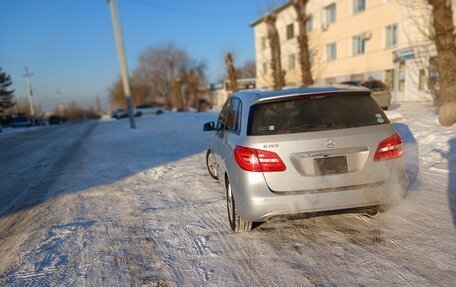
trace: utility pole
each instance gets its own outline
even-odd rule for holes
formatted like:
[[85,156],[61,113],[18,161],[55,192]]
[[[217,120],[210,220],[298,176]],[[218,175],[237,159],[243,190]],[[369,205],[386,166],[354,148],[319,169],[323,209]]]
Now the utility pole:
[[119,11],[118,0],[108,0],[108,4],[109,3],[113,26],[119,60],[120,64],[121,74],[124,92],[127,104],[129,118],[130,120],[130,127],[135,130],[136,126],[135,121],[133,113],[130,88],[128,75],[126,58],[125,56],[124,45],[122,37],[121,22]]
[[29,72],[27,67],[25,67],[25,73],[23,76],[25,77],[27,88],[29,102],[30,114],[32,116],[34,116],[34,112],[32,96],[33,95],[30,78],[30,77],[34,75],[30,73]]

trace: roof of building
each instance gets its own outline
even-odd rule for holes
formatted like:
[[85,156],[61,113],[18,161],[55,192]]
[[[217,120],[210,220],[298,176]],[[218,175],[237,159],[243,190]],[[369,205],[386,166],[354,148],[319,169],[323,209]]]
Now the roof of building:
[[[292,3],[291,1],[288,1],[278,7],[274,9],[270,12],[267,15],[274,13],[278,13],[285,9],[289,7]],[[250,26],[253,27],[262,22],[266,15],[265,15],[259,18],[251,23]]]

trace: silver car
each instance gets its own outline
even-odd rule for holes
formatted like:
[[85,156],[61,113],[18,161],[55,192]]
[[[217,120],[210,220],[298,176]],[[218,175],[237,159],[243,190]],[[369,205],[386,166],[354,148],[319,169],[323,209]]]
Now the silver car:
[[226,189],[228,214],[230,226],[235,232],[251,230],[253,222],[263,222],[275,216],[334,211],[343,213],[361,210],[375,214],[399,203],[406,195],[408,182],[402,157],[402,140],[382,110],[372,97],[368,89],[362,87],[334,86],[263,92],[257,91],[245,91],[237,93],[228,99],[220,113],[217,123],[209,122],[204,125],[204,131],[215,131],[205,158],[210,175],[223,183]]

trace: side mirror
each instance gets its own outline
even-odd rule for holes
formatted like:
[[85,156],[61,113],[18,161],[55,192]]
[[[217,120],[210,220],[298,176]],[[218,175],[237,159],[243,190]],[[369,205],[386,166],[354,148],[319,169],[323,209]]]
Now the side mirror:
[[215,124],[212,120],[211,122],[208,122],[204,124],[203,129],[205,131],[211,131],[215,130]]

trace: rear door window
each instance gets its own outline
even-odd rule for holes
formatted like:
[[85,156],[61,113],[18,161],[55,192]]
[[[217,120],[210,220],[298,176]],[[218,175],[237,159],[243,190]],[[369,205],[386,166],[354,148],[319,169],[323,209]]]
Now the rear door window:
[[307,132],[332,130],[377,125],[384,124],[389,122],[383,111],[369,94],[354,94],[342,94],[322,96],[321,95],[296,97],[275,101],[255,104],[250,108],[247,135],[266,135],[285,134]]
[[219,115],[218,121],[217,122],[217,126],[216,128],[218,131],[223,130],[225,129],[226,121],[226,117],[227,113],[230,103],[231,99],[228,99],[225,103]]
[[237,98],[234,98],[233,101],[233,103],[235,99],[236,101],[236,119],[234,127],[234,133],[238,133],[239,134],[241,130],[241,121],[242,109],[242,105],[241,101]]
[[233,131],[234,129],[235,122],[236,118],[236,103],[235,98],[232,98],[228,109],[227,112],[226,121],[225,130]]
[[227,111],[226,124],[226,125],[225,129],[231,132],[235,133],[239,133],[240,131],[240,122],[241,110],[240,112],[241,106],[241,102],[237,97],[236,99],[235,97],[231,99],[231,102],[229,107]]

